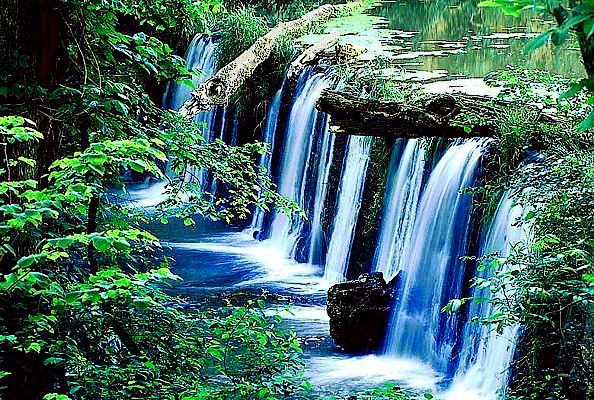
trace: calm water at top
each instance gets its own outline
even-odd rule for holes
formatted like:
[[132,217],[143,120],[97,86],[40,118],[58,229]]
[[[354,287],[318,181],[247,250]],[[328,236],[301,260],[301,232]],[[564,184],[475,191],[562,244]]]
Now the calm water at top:
[[478,8],[478,0],[465,1],[455,4],[451,1],[434,1],[402,0],[380,2],[376,7],[361,14],[329,22],[326,27],[326,31],[337,29],[343,34],[341,41],[366,49],[362,59],[381,58],[389,63],[392,76],[417,80],[434,79],[472,78],[483,77],[493,71],[502,69],[509,65],[517,67],[542,69],[571,77],[582,77],[584,72],[576,42],[572,40],[558,48],[550,43],[530,53],[525,53],[525,45],[529,39],[554,26],[554,22],[534,13],[526,12],[519,18],[505,15],[497,9]]
[[403,38],[401,42],[404,49],[397,57],[405,57],[416,52],[429,52],[424,56],[401,61],[407,67],[430,71],[439,70],[448,70],[450,74],[474,77],[481,77],[494,70],[503,68],[507,65],[544,69],[568,76],[579,76],[584,72],[579,58],[579,53],[572,42],[558,49],[549,44],[529,54],[525,53],[525,43],[528,38],[551,27],[553,21],[544,21],[536,14],[527,12],[520,18],[505,15],[497,9],[486,9],[477,7],[477,1],[464,1],[455,6],[447,6],[447,2],[439,1],[423,2],[412,0],[406,0],[395,2],[385,2],[370,13],[388,19],[388,29],[406,33],[415,32],[414,36]]

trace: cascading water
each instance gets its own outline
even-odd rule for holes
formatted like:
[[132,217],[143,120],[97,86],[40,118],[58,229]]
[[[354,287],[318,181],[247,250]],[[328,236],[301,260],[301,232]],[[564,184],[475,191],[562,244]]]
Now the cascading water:
[[[259,166],[269,171],[271,168],[272,154],[274,150],[279,116],[282,102],[284,83],[274,96],[268,111],[266,122],[263,132],[262,139],[263,142],[268,144],[269,148],[269,152],[263,153],[259,160]],[[265,211],[256,206],[249,229],[253,231],[261,232],[264,226]]]
[[451,146],[445,153],[432,172],[422,195],[408,248],[401,261],[403,275],[400,289],[401,297],[394,307],[386,345],[386,353],[391,356],[411,358],[429,363],[439,371],[446,371],[451,357],[456,336],[457,316],[449,316],[439,312],[449,299],[459,297],[462,283],[463,271],[460,257],[465,255],[466,241],[471,205],[471,197],[461,191],[472,186],[476,177],[481,157],[484,140],[469,140]]
[[340,282],[345,280],[354,234],[362,198],[366,172],[370,157],[371,146],[373,142],[370,137],[349,137],[346,156],[343,165],[343,171],[341,179],[336,213],[333,223],[332,234],[327,253],[324,278],[331,282]]
[[[462,349],[459,356],[460,360],[454,382],[448,394],[448,398],[459,400],[481,399],[486,400],[496,400],[504,396],[519,330],[519,326],[513,326],[505,327],[501,333],[496,332],[492,326],[482,325],[478,322],[468,321],[462,332]],[[501,261],[510,255],[515,245],[528,239],[528,227],[522,225],[523,209],[508,192],[502,198],[484,240],[480,255],[484,257],[494,256],[496,261]],[[476,298],[480,297],[482,301],[475,301],[470,304],[469,312],[469,318],[481,320],[487,318],[496,311],[488,300],[492,295],[487,289],[474,288],[472,297]],[[487,278],[493,273],[492,269],[487,267],[478,273],[479,278]]]
[[[214,75],[217,70],[216,43],[212,37],[203,35],[196,35],[190,44],[186,53],[186,68],[196,73],[192,80],[194,88],[203,83]],[[214,107],[195,116],[194,120],[202,129],[204,139],[209,143],[215,139],[220,139],[232,144],[237,131],[236,120],[233,110],[229,108]],[[163,109],[179,110],[183,104],[191,98],[192,87],[186,84],[170,82],[167,87],[163,100]],[[212,193],[216,193],[216,183],[212,182],[206,169],[199,170],[188,170],[188,180],[201,182],[202,190],[208,190]]]
[[[323,90],[331,86],[333,79],[325,73],[317,72],[312,68],[307,68],[299,77],[285,132],[279,168],[279,177],[278,188],[279,192],[295,201],[312,214],[305,206],[306,191],[314,191],[317,195],[320,190],[325,190],[324,179],[328,179],[325,172],[329,167],[331,158],[333,137],[327,134],[326,116],[316,110],[315,105]],[[304,220],[300,218],[289,219],[286,215],[278,213],[273,216],[269,238],[280,246],[286,257],[294,259],[300,239],[308,241],[320,234],[321,226],[312,226],[307,239],[303,237]],[[309,168],[314,162],[318,162],[318,168]],[[315,133],[321,140],[314,142]]]
[[[194,117],[194,121],[202,128],[202,135],[206,141],[212,142],[216,138],[233,145],[237,140],[238,125],[237,116],[232,107],[223,108],[215,107]],[[204,82],[216,73],[217,68],[216,53],[216,43],[212,37],[203,35],[196,35],[190,44],[186,52],[186,68],[196,73],[193,78],[193,87]],[[136,206],[145,207],[152,207],[163,201],[163,195],[166,190],[167,182],[161,181],[149,185],[143,189],[139,189],[130,191],[130,198]],[[191,98],[192,87],[186,84],[170,82],[167,86],[162,103],[163,110],[178,110],[185,102]],[[217,182],[211,179],[206,169],[195,169],[189,168],[185,177],[186,181],[200,182],[202,190],[215,194],[217,190]],[[174,176],[167,164],[164,172],[169,176]],[[148,178],[147,184],[151,182]]]
[[403,151],[397,148],[394,149],[388,170],[388,177],[389,181],[385,192],[381,223],[374,259],[373,270],[382,271],[386,280],[392,279],[401,268],[401,258],[406,251],[413,235],[413,225],[415,220],[425,167],[425,153],[419,141],[414,138],[405,142]]
[[[203,35],[196,35],[190,44],[186,52],[185,58],[186,62],[186,68],[197,73],[192,80],[193,84],[197,85],[204,82],[214,74],[217,68],[216,55],[216,45],[212,37]],[[176,83],[172,82],[168,84],[163,100],[163,109],[179,110],[184,103],[191,98],[192,87],[183,83]],[[203,113],[198,117],[203,118],[202,121],[206,121],[208,116],[214,117],[214,112]]]
[[309,243],[310,249],[307,261],[314,264],[322,264],[326,253],[324,232],[322,228],[322,222],[325,212],[325,203],[326,199],[331,166],[334,149],[334,139],[329,133],[329,127],[327,123],[327,118],[325,115],[321,122],[320,128],[322,132],[318,139],[319,159],[317,160],[316,187],[314,198],[313,206],[311,227],[309,233]]

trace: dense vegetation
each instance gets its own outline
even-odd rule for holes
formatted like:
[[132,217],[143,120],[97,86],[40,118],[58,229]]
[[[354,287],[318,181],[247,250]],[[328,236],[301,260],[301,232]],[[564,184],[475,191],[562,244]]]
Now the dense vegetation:
[[[2,302],[2,398],[271,398],[299,390],[299,346],[294,336],[277,329],[278,318],[265,318],[258,304],[223,310],[213,315],[194,312],[161,290],[168,279],[179,279],[168,270],[169,260],[163,256],[158,240],[142,227],[153,219],[166,224],[171,217],[182,218],[186,226],[194,224],[193,215],[229,221],[246,216],[252,206],[274,204],[288,210],[294,206],[274,193],[268,177],[253,164],[254,157],[266,150],[260,145],[230,147],[219,141],[209,144],[201,138],[201,128],[191,121],[158,109],[158,92],[168,80],[186,81],[197,71],[186,71],[183,61],[166,41],[183,48],[193,34],[208,30],[208,21],[223,12],[219,2],[165,1],[60,1],[39,6],[38,2],[15,2],[4,13],[2,43],[2,114],[0,127],[3,156],[0,165]],[[171,180],[165,202],[149,216],[118,201],[125,172]],[[234,196],[220,198],[198,191],[198,185],[186,175],[206,167]],[[168,162],[178,178],[165,177],[161,167]]]
[[[508,324],[521,324],[523,331],[510,397],[516,399],[588,399],[594,397],[594,352],[594,284],[594,234],[591,228],[594,221],[594,138],[591,131],[594,120],[591,98],[594,54],[594,16],[591,2],[540,2],[487,0],[479,5],[486,7],[496,7],[508,14],[517,16],[528,9],[552,15],[558,24],[527,44],[528,52],[551,40],[555,45],[577,40],[587,77],[577,81],[572,81],[541,71],[503,71],[493,83],[505,87],[501,96],[527,104],[535,104],[554,113],[563,123],[539,124],[534,113],[520,107],[510,112],[505,120],[499,122],[500,139],[497,148],[500,181],[487,189],[511,187],[525,211],[525,224],[531,227],[531,236],[528,242],[517,246],[509,259],[489,259],[485,267],[494,269],[495,275],[488,283],[477,279],[477,285],[486,285],[495,293],[494,302],[498,312],[485,322],[499,329]],[[538,151],[538,157],[527,165],[520,163],[531,149]]]
[[[166,293],[168,282],[181,279],[173,274],[157,238],[145,229],[149,223],[167,224],[174,218],[191,227],[199,217],[230,222],[246,218],[254,207],[276,207],[287,213],[299,212],[295,204],[276,193],[268,175],[253,162],[267,147],[258,143],[232,147],[218,140],[207,144],[195,122],[159,108],[160,95],[168,81],[187,82],[200,71],[188,71],[180,55],[194,34],[220,29],[221,62],[230,61],[275,23],[315,7],[320,2],[272,2],[267,20],[255,7],[226,8],[220,1],[164,0],[69,0],[55,1],[9,0],[0,13],[0,47],[3,59],[0,69],[0,336],[0,394],[5,399],[129,398],[158,399],[273,399],[314,397],[303,377],[300,343],[294,334],[281,329],[280,316],[265,316],[262,303],[254,300],[241,307],[229,307],[210,312],[197,311]],[[556,126],[536,123],[533,112],[522,108],[511,109],[504,121],[498,121],[498,141],[494,156],[500,171],[485,189],[495,203],[504,189],[514,188],[533,228],[531,242],[518,246],[509,259],[488,262],[496,272],[491,280],[476,282],[503,294],[494,298],[500,312],[485,322],[498,327],[517,323],[525,327],[510,398],[519,399],[594,399],[594,230],[594,139],[591,130],[594,118],[586,91],[592,88],[591,77],[575,83],[551,74],[510,69],[499,73],[495,83],[506,87],[505,97],[553,108],[564,122]],[[577,34],[588,74],[593,75],[591,53],[594,15],[587,1],[576,7],[541,9],[552,12],[560,24],[532,42],[535,47],[550,37],[558,43]],[[169,181],[165,201],[151,213],[125,205],[125,183],[132,177],[151,177]],[[189,176],[206,168],[231,196],[220,197],[203,191]],[[397,387],[360,395],[372,399],[402,399],[410,395]],[[534,3],[498,0],[484,3],[514,14]],[[375,89],[374,97],[407,97],[389,85]],[[534,149],[540,152],[536,163],[523,165],[526,154]],[[284,61],[292,51],[289,44],[278,52]],[[177,174],[171,176],[163,173],[165,163]]]

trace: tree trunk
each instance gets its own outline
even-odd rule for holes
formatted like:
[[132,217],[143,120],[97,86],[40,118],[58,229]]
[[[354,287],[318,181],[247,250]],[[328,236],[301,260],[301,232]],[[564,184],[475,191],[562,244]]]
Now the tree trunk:
[[[21,164],[15,167],[4,165],[4,157],[0,157],[0,168],[10,168],[10,179],[14,181],[39,178],[57,155],[58,137],[59,130],[47,114],[41,111],[52,106],[41,100],[36,92],[30,90],[38,86],[49,89],[60,83],[56,79],[60,64],[59,57],[63,50],[59,37],[63,22],[59,14],[59,6],[63,3],[57,0],[3,0],[0,9],[0,74],[7,77],[6,82],[1,82],[0,86],[9,86],[18,85],[26,90],[19,89],[18,95],[10,91],[6,94],[4,115],[21,115],[35,122],[37,130],[44,134],[43,140],[37,145],[32,142],[18,143],[9,146],[6,150],[9,159],[15,159],[21,156],[37,160],[37,168]],[[27,353],[10,349],[3,349],[0,370],[11,373],[2,380],[0,397],[4,399],[41,399],[45,394],[64,389],[65,384],[64,380],[65,372],[62,367],[44,364],[49,354],[32,352]],[[9,297],[5,296],[0,317],[8,334],[22,329],[23,319],[27,318],[28,309],[38,311],[39,303],[21,299],[15,303],[23,308],[15,309]],[[26,254],[30,254],[35,243],[24,240],[12,244],[16,253],[15,257],[3,257],[0,263],[0,272],[7,273],[14,267],[15,260]],[[3,180],[9,176],[0,176],[0,180]]]
[[[0,10],[0,51],[3,61],[0,71],[8,77],[8,85],[20,85],[29,90],[37,85],[50,90],[58,86],[62,78],[62,71],[66,70],[65,52],[61,39],[65,26],[61,13],[62,2],[57,0],[5,0]],[[34,178],[39,178],[46,173],[49,166],[56,158],[60,145],[60,127],[52,118],[49,111],[56,106],[34,93],[27,93],[15,96],[9,92],[6,102],[8,114],[22,115],[34,121],[37,128],[44,136],[37,147],[28,142],[22,146],[12,146],[10,157],[26,156],[37,160],[37,168],[13,168],[10,175],[14,180]]]
[[[433,95],[413,103],[388,102],[362,98],[332,90],[327,90],[322,93],[317,106],[319,110],[330,114],[334,133],[356,135],[361,135],[392,138],[399,137],[409,138],[430,137],[456,138],[463,137],[485,137],[494,136],[495,130],[492,122],[499,112],[498,107],[493,104],[494,99],[476,96],[471,96],[459,94],[453,95]],[[469,133],[463,126],[452,125],[456,117],[465,112],[472,112],[482,116],[481,121],[476,122]]]
[[180,111],[184,115],[191,116],[215,106],[225,106],[233,95],[251,76],[258,66],[270,58],[281,40],[296,38],[308,32],[318,24],[343,13],[351,12],[365,4],[360,0],[340,5],[324,5],[310,12],[295,20],[279,24],[259,39],[247,50],[230,63],[218,71],[216,75],[198,87],[192,94],[192,98],[184,104]]
[[291,63],[287,71],[287,79],[295,79],[300,72],[307,66],[315,62],[325,50],[336,44],[340,36],[339,31],[333,31],[327,35],[321,40],[319,42],[312,45],[305,50]]

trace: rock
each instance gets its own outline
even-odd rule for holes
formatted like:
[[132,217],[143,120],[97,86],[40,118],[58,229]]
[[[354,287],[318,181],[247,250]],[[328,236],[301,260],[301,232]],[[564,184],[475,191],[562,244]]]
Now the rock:
[[330,318],[330,334],[336,344],[348,353],[357,353],[374,352],[380,350],[383,344],[399,277],[395,277],[390,283],[386,283],[381,272],[376,272],[369,274],[363,274],[356,280],[334,285],[328,290],[327,313]]

